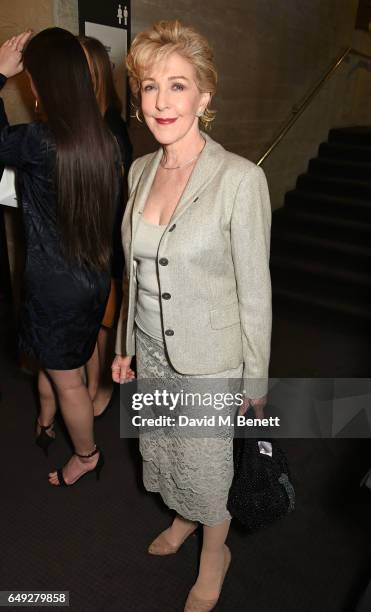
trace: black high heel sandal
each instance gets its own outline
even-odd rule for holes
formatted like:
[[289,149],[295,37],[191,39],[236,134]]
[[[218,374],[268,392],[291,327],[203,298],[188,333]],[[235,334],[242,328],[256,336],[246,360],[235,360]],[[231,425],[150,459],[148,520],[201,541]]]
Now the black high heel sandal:
[[95,473],[97,482],[100,477],[100,473],[103,467],[104,463],[104,457],[102,451],[97,446],[94,451],[86,455],[84,455],[74,452],[75,455],[81,458],[89,458],[93,456],[99,452],[99,457],[96,465],[93,470],[90,470],[81,475],[74,483],[68,484],[65,481],[63,476],[62,467],[56,470],[59,486],[72,486],[82,479],[85,476],[90,473]]
[[37,419],[36,423],[40,428],[40,434],[36,437],[35,442],[43,451],[46,457],[48,457],[49,447],[55,440],[55,438],[45,433],[54,426],[54,420],[50,425],[46,426],[42,426]]

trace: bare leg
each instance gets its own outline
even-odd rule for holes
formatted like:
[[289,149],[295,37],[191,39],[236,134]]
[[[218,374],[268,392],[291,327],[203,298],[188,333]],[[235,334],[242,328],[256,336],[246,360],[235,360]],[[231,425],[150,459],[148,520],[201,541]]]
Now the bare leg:
[[97,416],[104,411],[111,397],[113,390],[111,371],[110,366],[112,362],[113,358],[112,342],[113,330],[102,326],[98,335],[98,346],[100,370],[100,377],[98,389],[94,401],[94,415]]
[[[54,390],[51,381],[44,370],[40,370],[38,376],[38,388],[40,400],[40,412],[36,429],[37,436],[41,432],[40,425],[45,427],[53,423],[57,408],[57,404]],[[46,430],[47,435],[55,438],[55,434],[52,428]]]
[[87,363],[85,367],[87,380],[88,390],[91,400],[94,401],[98,390],[100,377],[100,363],[99,354],[98,341],[95,346],[94,351],[91,357]]
[[[78,369],[62,371],[58,370],[48,370],[48,374],[52,380],[56,390],[63,418],[73,443],[76,452],[83,455],[87,455],[93,451],[95,447],[93,428],[93,406],[87,389],[83,380],[83,373],[82,368]],[[90,458],[79,458],[74,454],[63,469],[64,478],[67,484],[71,484],[77,480],[80,476],[94,468],[99,458],[99,453]],[[56,472],[49,473],[49,480],[51,484],[58,485],[58,480]]]
[[[109,379],[107,376],[107,358],[109,351],[109,345],[113,331],[102,326],[99,331],[97,343],[93,354],[86,367],[89,394],[93,402],[94,410],[94,416],[100,415],[106,407],[112,394],[113,390],[110,367],[109,370]],[[111,364],[113,358],[113,354],[109,364]]]
[[[101,374],[104,382],[105,382],[107,370],[107,355],[109,348],[109,341],[112,334],[112,329],[102,326],[99,331],[97,343],[98,344],[99,358],[101,369]],[[110,359],[110,364],[112,361]]]
[[226,520],[221,523],[211,527],[204,525],[203,530],[203,541],[198,578],[192,590],[198,598],[206,600],[218,599],[221,590],[224,571],[226,552],[225,541],[227,537],[230,525],[230,520]]

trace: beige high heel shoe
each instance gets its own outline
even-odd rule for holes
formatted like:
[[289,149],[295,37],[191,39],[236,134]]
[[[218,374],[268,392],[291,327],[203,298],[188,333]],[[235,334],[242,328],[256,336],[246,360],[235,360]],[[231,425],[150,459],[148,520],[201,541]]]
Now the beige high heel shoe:
[[175,554],[190,535],[195,532],[199,525],[195,525],[190,528],[185,534],[181,541],[176,545],[171,544],[166,538],[166,534],[170,528],[165,530],[152,542],[148,548],[148,554],[163,556],[168,555]]
[[218,597],[212,600],[208,600],[202,599],[195,595],[193,591],[193,586],[190,591],[187,599],[185,605],[184,612],[209,612],[214,609],[218,602],[224,581],[227,572],[231,562],[231,553],[228,547],[225,545],[225,556],[224,565],[220,588]]

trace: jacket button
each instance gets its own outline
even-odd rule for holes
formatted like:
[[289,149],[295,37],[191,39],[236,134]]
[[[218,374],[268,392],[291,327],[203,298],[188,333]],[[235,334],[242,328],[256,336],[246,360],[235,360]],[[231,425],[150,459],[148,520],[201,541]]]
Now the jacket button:
[[162,298],[165,300],[169,300],[171,298],[171,294],[170,293],[166,293],[166,292],[162,294]]
[[163,266],[169,265],[168,264],[168,259],[166,258],[160,258],[159,260],[159,264]]
[[171,232],[175,229],[176,225],[177,224],[173,224],[169,229],[169,232]]
[[173,336],[174,334],[174,330],[170,329],[168,329],[165,331],[165,335],[168,336]]

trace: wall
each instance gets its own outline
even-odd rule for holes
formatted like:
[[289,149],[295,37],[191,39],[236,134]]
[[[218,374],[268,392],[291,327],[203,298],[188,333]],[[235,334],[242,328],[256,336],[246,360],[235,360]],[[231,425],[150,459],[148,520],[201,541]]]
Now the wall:
[[[228,149],[257,161],[291,113],[293,105],[297,104],[344,49],[358,43],[371,54],[371,36],[363,33],[363,38],[354,35],[354,26],[358,4],[357,0],[286,0],[282,3],[271,0],[206,0],[201,4],[196,0],[132,0],[132,27],[133,35],[159,19],[178,18],[199,28],[213,44],[220,77],[218,92],[214,105],[218,113],[211,135]],[[327,138],[328,131],[332,126],[371,123],[370,93],[371,75],[365,69],[353,70],[356,62],[352,61],[341,68],[263,165],[268,177],[273,209],[283,204],[284,193],[295,185],[296,177],[305,170],[309,159],[316,154],[319,143]],[[133,133],[138,152],[142,153],[153,144],[143,135],[143,128],[137,127],[133,121]]]
[[65,28],[78,35],[78,0],[53,0],[54,7],[54,11],[55,25],[61,27]]
[[[272,0],[205,0],[201,3],[197,0],[132,0],[132,36],[158,19],[181,18],[185,23],[194,25],[208,37],[214,48],[220,79],[214,106],[218,112],[211,135],[226,147],[255,161],[260,157],[291,113],[293,106],[298,103],[344,49],[352,45],[371,54],[371,35],[364,32],[355,32],[354,26],[358,4],[357,0],[291,0],[280,2]],[[371,64],[352,59],[341,67],[263,165],[269,180],[273,208],[281,206],[285,192],[293,187],[297,176],[306,169],[308,160],[316,154],[319,143],[327,138],[328,130],[334,126],[358,124],[371,124],[371,107],[369,103],[371,90]],[[2,1],[7,6],[0,9],[0,35],[3,40],[15,30],[30,26],[37,30],[53,23],[77,32],[77,0],[29,1],[14,0],[12,4]],[[133,119],[130,127],[136,155],[140,155],[157,147],[146,130]],[[7,86],[5,96],[11,119],[16,120],[25,116],[24,104],[20,104],[15,81]]]
[[[360,125],[371,125],[371,121],[370,117],[371,113],[371,61],[365,61],[358,58],[358,67],[354,93],[352,97],[353,104],[352,115],[354,122]],[[371,57],[371,33],[356,30],[353,36],[353,47],[366,54]]]
[[[0,44],[10,37],[31,27],[36,32],[54,24],[54,9],[52,0],[14,0],[10,1],[0,0]],[[1,94],[4,99],[9,120],[12,123],[22,122],[32,120],[33,113],[32,112],[34,101],[29,89],[26,76],[22,74],[10,80]]]

